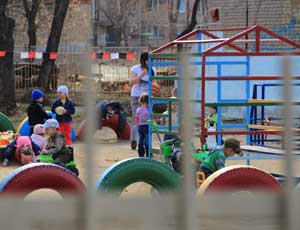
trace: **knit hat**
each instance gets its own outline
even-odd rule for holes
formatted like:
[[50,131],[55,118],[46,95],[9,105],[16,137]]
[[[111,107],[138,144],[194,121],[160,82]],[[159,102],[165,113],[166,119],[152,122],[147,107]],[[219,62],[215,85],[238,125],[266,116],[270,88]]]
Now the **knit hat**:
[[34,134],[39,135],[44,133],[44,129],[43,125],[39,124],[38,124],[34,126]]
[[33,90],[32,93],[32,100],[35,100],[33,101],[40,99],[42,97],[44,97],[44,93],[40,90],[36,89],[37,90]]
[[241,150],[240,147],[240,141],[237,140],[233,138],[230,138],[226,140],[224,144],[224,147],[227,148],[231,148],[236,154],[241,156],[243,155]]
[[67,86],[66,85],[62,85],[57,88],[57,93],[62,93],[66,95],[68,95],[68,93],[69,91]]
[[50,128],[59,128],[59,124],[57,120],[55,119],[50,119],[46,120],[46,121],[43,126],[45,128],[43,129]]
[[16,147],[17,149],[23,147],[27,146],[31,148],[32,150],[32,143],[30,137],[26,136],[21,136],[17,138],[16,141]]

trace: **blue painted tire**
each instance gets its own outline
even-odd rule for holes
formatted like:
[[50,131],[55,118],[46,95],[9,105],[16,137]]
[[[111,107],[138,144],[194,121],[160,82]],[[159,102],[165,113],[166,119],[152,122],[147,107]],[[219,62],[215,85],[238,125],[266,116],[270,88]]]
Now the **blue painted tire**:
[[84,192],[85,188],[83,183],[81,181],[75,174],[68,170],[60,166],[52,164],[42,163],[31,163],[33,164],[26,165],[15,170],[11,173],[1,182],[0,187],[0,195],[16,195],[25,198],[29,194],[34,191],[40,189],[51,189],[55,190],[62,195],[67,193],[74,194],[78,194]]
[[104,172],[100,177],[97,182],[96,187],[97,191],[112,194],[116,196],[119,196],[125,188],[132,184],[139,182],[144,182],[154,187],[157,191],[161,192],[165,192],[174,191],[179,185],[181,181],[181,177],[177,173],[164,163],[156,160],[145,158],[132,158],[117,163],[113,165]]
[[[20,124],[17,129],[17,133],[18,133],[22,136],[30,136],[30,127],[28,121],[28,117],[26,117]],[[76,139],[76,133],[73,127],[72,130],[72,140],[75,141]],[[56,114],[49,111],[47,111],[48,114],[52,116],[52,118],[55,118],[56,116]]]

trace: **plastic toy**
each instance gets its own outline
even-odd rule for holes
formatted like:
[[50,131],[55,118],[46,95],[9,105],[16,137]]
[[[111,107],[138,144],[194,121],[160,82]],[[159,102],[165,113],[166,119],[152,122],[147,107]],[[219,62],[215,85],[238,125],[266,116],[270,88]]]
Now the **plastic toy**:
[[[64,165],[60,165],[74,173],[78,176],[79,174],[79,170],[77,169],[76,164],[74,160],[71,161]],[[49,155],[41,154],[39,157],[41,163],[48,163],[55,164],[55,162],[52,155]]]
[[[158,131],[159,131],[158,125],[154,121],[150,120],[146,121],[152,128],[156,134],[158,138],[160,147],[160,154],[161,160],[167,164],[171,167],[177,172],[180,173],[181,171],[182,153],[180,145],[180,140],[178,139],[173,139],[165,141],[162,141]],[[203,161],[207,158],[209,152],[206,149],[205,145],[204,145],[201,151],[196,150],[193,148],[192,156],[195,161],[196,165],[196,168],[200,168],[199,167]]]

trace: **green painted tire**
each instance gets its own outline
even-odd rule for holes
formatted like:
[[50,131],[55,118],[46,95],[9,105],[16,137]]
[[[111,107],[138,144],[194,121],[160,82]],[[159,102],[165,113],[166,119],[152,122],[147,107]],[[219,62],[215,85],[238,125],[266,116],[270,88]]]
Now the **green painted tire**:
[[181,177],[166,164],[156,160],[145,158],[132,158],[117,163],[113,165],[104,172],[99,178],[97,182],[96,189],[100,192],[109,193],[114,195],[119,196],[125,188],[132,184],[139,182],[143,182],[149,184],[155,188],[159,193],[168,192],[174,190],[178,187],[181,181]]
[[7,117],[7,116],[0,112],[0,130],[1,132],[10,130],[14,132],[15,134],[15,129],[12,124]]

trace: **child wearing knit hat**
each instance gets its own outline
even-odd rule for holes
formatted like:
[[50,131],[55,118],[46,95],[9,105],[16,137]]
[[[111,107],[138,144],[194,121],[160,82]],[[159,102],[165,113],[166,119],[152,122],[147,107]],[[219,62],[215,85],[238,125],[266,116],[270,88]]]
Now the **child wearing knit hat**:
[[56,114],[56,119],[59,123],[59,127],[58,131],[63,133],[65,137],[65,141],[68,146],[72,146],[72,116],[75,112],[75,108],[74,105],[68,96],[69,91],[67,86],[63,85],[60,85],[57,89],[57,94],[58,100],[54,101],[51,107],[51,111]]
[[43,104],[44,98],[44,93],[40,90],[36,89],[32,91],[32,101],[29,106],[27,110],[28,120],[30,128],[30,135],[33,134],[33,130],[35,125],[39,124],[43,124],[47,119],[51,118],[51,116],[47,114],[44,108]]
[[34,130],[32,135],[31,136],[32,141],[39,146],[41,150],[45,150],[44,149],[46,145],[46,139],[44,137],[44,128],[42,124],[38,124],[34,126]]

